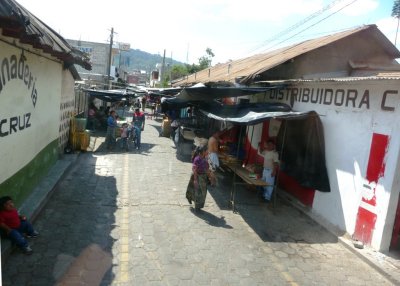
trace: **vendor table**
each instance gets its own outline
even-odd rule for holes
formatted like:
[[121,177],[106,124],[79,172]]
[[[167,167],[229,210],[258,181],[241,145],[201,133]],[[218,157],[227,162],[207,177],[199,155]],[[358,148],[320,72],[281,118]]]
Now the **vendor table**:
[[[233,207],[232,208],[233,212],[235,212],[235,205],[236,185],[242,184],[240,185],[252,185],[258,187],[264,187],[268,185],[266,182],[260,179],[250,177],[250,172],[239,164],[231,163],[226,163],[225,166],[229,168],[234,174],[233,183],[233,187],[232,187],[230,196],[229,205]],[[241,178],[244,181],[237,181],[237,176]]]

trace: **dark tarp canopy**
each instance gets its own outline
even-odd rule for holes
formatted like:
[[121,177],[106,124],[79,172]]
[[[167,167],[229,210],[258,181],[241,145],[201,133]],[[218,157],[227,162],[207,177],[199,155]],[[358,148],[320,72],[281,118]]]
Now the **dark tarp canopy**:
[[325,148],[323,128],[321,120],[316,112],[312,111],[298,116],[283,119],[277,138],[276,143],[277,148],[280,153],[281,166],[281,170],[295,179],[302,187],[314,189],[323,192],[330,192],[329,178],[327,173],[325,155]]
[[129,100],[127,99],[132,98],[137,97],[136,93],[128,90],[123,89],[119,90],[99,90],[85,89],[83,90],[89,94],[89,95],[97,98],[104,101],[109,102],[115,102]]
[[192,86],[194,87],[184,88],[177,94],[177,98],[185,100],[197,101],[202,100],[213,100],[223,98],[244,96],[253,94],[262,93],[268,90],[278,88],[278,86],[262,87],[222,87],[200,86]]
[[218,106],[201,106],[199,110],[209,118],[220,121],[230,122],[237,125],[254,125],[270,119],[278,119],[282,121],[276,144],[282,163],[281,170],[295,179],[302,187],[314,189],[323,192],[330,192],[329,180],[326,167],[324,137],[322,124],[318,115],[315,111],[305,112],[294,112],[288,105],[279,103],[248,103],[246,104]]
[[215,100],[224,98],[244,96],[266,92],[268,90],[275,89],[282,86],[282,85],[271,86],[267,87],[231,87],[211,86],[197,85],[192,87],[184,88],[173,98],[164,98],[161,102],[162,110],[164,113],[170,110],[179,109],[184,108],[190,106],[201,106],[204,110],[204,106],[216,104]]
[[303,187],[317,190],[323,192],[330,192],[330,186],[326,166],[324,137],[322,124],[318,115],[315,111],[305,112],[296,112],[291,109],[289,105],[281,103],[243,103],[235,105],[224,105],[214,99],[220,98],[256,94],[272,88],[277,88],[276,87],[256,88],[220,88],[200,87],[183,89],[175,98],[164,99],[162,103],[163,110],[184,108],[191,105],[196,107],[204,115],[213,120],[229,122],[236,125],[254,125],[270,119],[280,119],[282,123],[277,139],[277,149],[280,153],[282,164],[281,168],[283,172],[292,177]]
[[242,103],[235,105],[209,104],[204,104],[199,106],[201,112],[210,118],[220,121],[230,122],[234,124],[243,125],[252,125],[257,124],[269,119],[276,118],[289,118],[307,116],[307,113],[297,112],[292,111],[289,105],[281,103]]
[[183,89],[181,88],[147,88],[147,92],[150,94],[159,95],[159,96],[170,95],[176,95]]

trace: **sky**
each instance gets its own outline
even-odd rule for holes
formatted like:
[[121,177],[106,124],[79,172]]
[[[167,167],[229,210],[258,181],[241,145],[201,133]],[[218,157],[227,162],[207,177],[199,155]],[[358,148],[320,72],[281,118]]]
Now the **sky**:
[[[206,54],[206,49],[210,48],[214,54],[212,64],[221,63],[276,49],[285,46],[367,24],[376,24],[394,45],[397,25],[397,19],[390,17],[394,0],[240,0],[153,0],[147,1],[117,0],[110,1],[94,0],[71,0],[65,1],[43,0],[15,0],[66,39],[70,39],[103,43],[109,43],[112,27],[115,31],[113,41],[121,43],[129,43],[131,48],[162,56],[165,50],[166,56],[185,63],[198,64],[198,59]],[[400,49],[400,38],[396,46]]]

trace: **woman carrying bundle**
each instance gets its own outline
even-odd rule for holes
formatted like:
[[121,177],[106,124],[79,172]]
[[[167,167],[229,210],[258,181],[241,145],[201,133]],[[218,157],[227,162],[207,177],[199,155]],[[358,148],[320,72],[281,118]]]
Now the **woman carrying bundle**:
[[198,146],[195,150],[192,155],[192,174],[187,188],[186,197],[191,205],[193,200],[195,205],[195,210],[198,211],[204,207],[206,197],[207,193],[207,188],[209,172],[209,168],[206,156],[207,156],[207,146]]

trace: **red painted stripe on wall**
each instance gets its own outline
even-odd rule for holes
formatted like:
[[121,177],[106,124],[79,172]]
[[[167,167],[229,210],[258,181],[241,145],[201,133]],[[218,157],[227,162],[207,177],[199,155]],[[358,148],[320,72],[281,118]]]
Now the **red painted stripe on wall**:
[[[363,193],[362,202],[359,207],[355,228],[353,236],[357,240],[361,241],[365,244],[370,244],[372,239],[374,229],[377,215],[364,207],[367,203],[368,208],[374,209],[376,205],[376,190],[375,188],[366,190],[371,194],[366,197],[364,190]],[[389,143],[389,136],[377,133],[373,133],[369,157],[366,174],[366,180],[370,183],[375,183],[371,186],[375,186],[378,182],[379,178],[383,177],[385,172],[385,161],[387,150]],[[369,186],[365,186],[365,188],[370,188],[371,184]]]
[[374,133],[373,136],[371,145],[370,158],[374,160],[369,160],[367,169],[366,178],[369,182],[373,182],[377,183],[379,178],[384,176],[385,168],[385,161],[384,161],[387,150],[387,148],[389,141],[389,136],[385,135],[379,134]]

